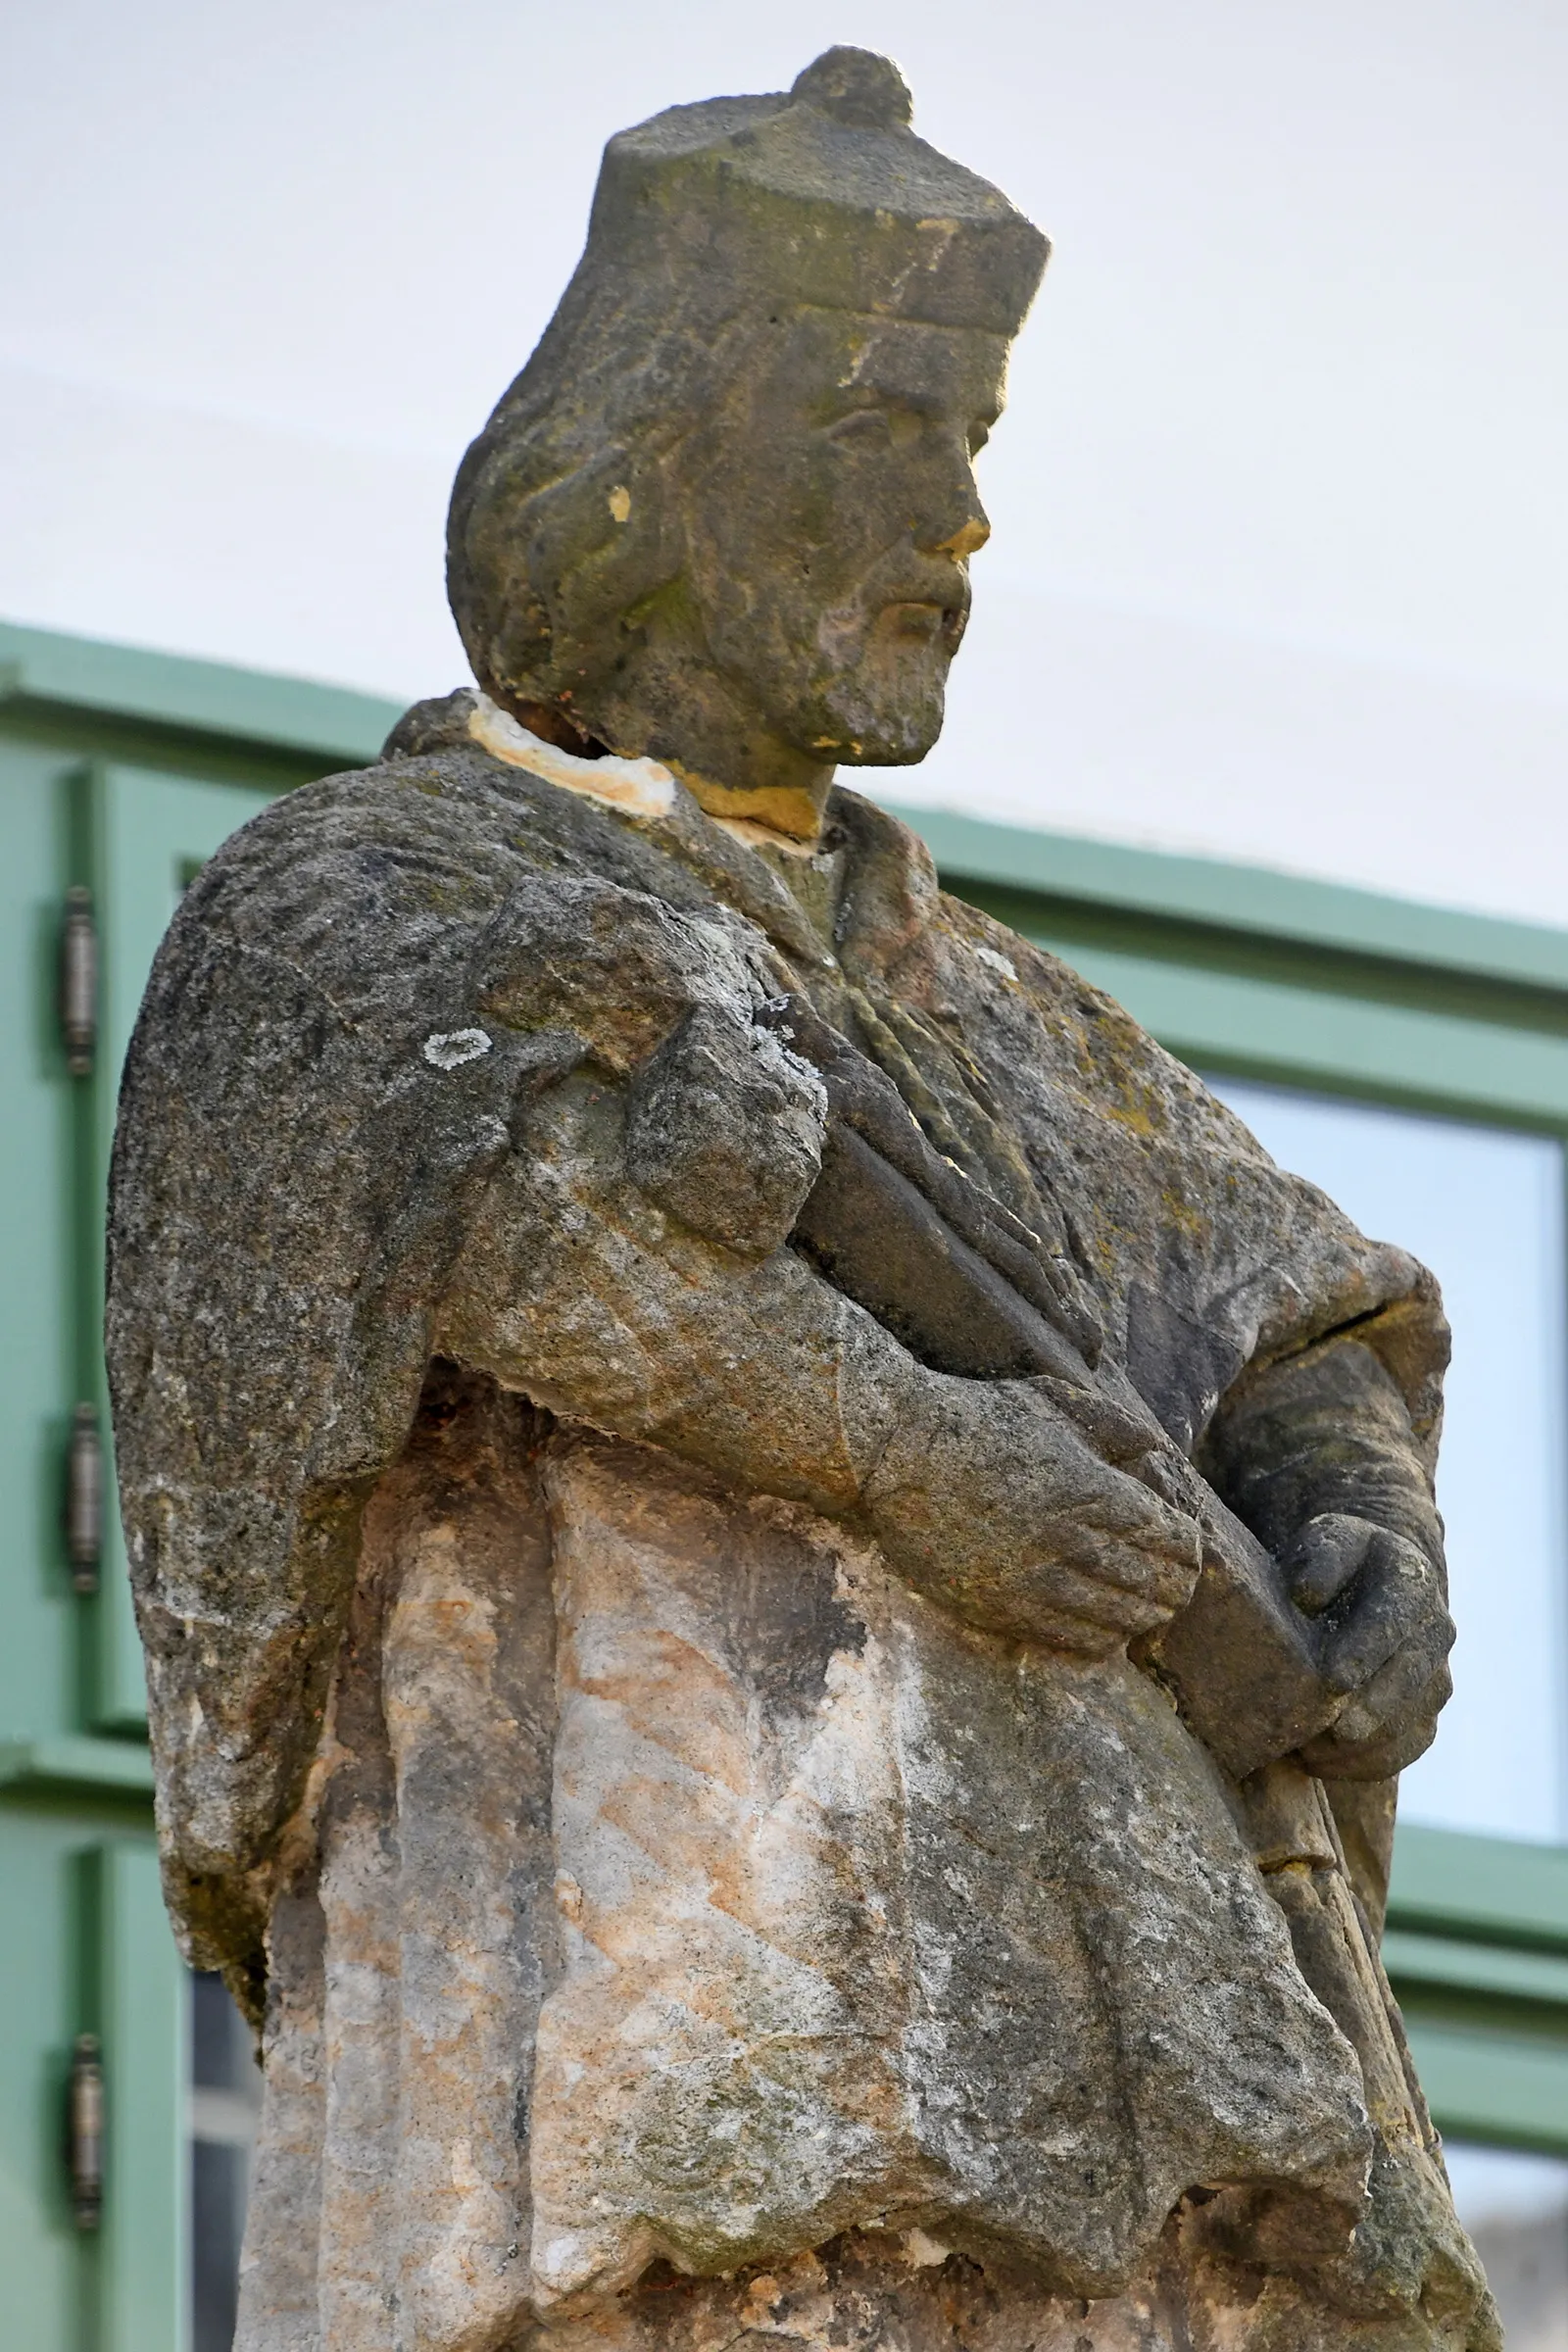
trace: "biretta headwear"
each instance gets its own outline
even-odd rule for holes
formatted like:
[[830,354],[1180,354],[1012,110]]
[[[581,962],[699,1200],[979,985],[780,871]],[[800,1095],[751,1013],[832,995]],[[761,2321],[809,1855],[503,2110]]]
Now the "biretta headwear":
[[[1012,338],[1029,307],[1049,254],[1049,242],[999,190],[912,134],[910,94],[893,63],[863,50],[838,47],[808,66],[788,93],[722,98],[669,109],[608,142],[582,259],[537,348],[466,455],[455,484],[448,524],[448,596],[477,678],[505,700],[545,702],[581,691],[613,613],[626,614],[668,573],[653,469],[685,433],[717,412],[740,356],[795,307],[809,306]],[[612,494],[632,504],[618,516]]]
[[790,92],[717,99],[672,108],[611,139],[605,152],[582,266],[588,275],[606,267],[646,293],[662,280],[681,305],[711,308],[716,321],[753,298],[811,304],[1013,336],[1032,299],[1049,254],[1049,240],[995,187],[914,135],[909,91],[892,61],[857,48],[831,48],[801,74]]

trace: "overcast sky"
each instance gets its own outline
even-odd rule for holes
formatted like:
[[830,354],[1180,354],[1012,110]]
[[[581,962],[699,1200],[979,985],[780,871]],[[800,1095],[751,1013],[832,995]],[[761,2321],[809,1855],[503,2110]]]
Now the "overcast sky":
[[956,676],[949,735],[923,770],[878,780],[887,791],[1064,827],[1259,859],[1568,922],[1568,10],[1494,0],[987,0],[762,8],[480,0],[273,0],[263,10],[222,0],[12,0],[0,23],[7,122],[0,172],[0,612],[7,616],[416,696],[464,674],[441,594],[441,514],[456,459],[534,342],[577,256],[603,139],[670,101],[781,85],[832,39],[889,49],[907,71],[921,132],[999,181],[1055,238],[1056,254],[1015,358],[1011,406],[981,469],[996,537],[975,564],[976,619]]

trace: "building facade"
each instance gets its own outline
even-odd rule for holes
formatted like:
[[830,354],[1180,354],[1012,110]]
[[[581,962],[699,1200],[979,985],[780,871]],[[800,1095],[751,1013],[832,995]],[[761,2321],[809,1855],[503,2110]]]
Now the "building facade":
[[[103,1201],[118,1076],[147,967],[182,888],[228,832],[276,795],[324,772],[371,760],[398,710],[370,697],[27,630],[0,628],[0,1312],[7,1335],[0,1435],[0,2339],[38,2352],[220,2352],[227,2344],[257,2074],[221,1988],[179,1966],[159,1897],[139,1657],[118,1531],[100,1347]],[[1385,1951],[1464,2207],[1498,2285],[1517,2352],[1568,2348],[1568,932],[1456,913],[1247,867],[1110,846],[913,810],[949,887],[1065,956],[1217,1087],[1279,1158],[1332,1190],[1361,1224],[1425,1255],[1443,1278],[1457,1335],[1443,1485],[1460,1630],[1455,1697],[1433,1754],[1408,1775]]]

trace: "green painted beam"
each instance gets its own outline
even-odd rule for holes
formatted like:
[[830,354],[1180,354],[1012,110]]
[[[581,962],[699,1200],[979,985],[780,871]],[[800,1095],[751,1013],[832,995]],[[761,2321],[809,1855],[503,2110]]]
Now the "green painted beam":
[[1389,1902],[1389,1924],[1394,1929],[1546,1951],[1568,1956],[1568,1849],[1412,1825],[1401,1826],[1396,1838]]
[[1525,2004],[1534,2009],[1539,2030],[1558,2032],[1568,2039],[1568,1957],[1395,1929],[1385,1933],[1382,1957],[1402,2002],[1428,1995],[1457,1994],[1509,2005]]
[[93,713],[320,757],[322,771],[372,761],[404,705],[341,688],[0,622],[0,717],[8,705]]
[[0,1793],[22,1796],[48,1795],[124,1795],[150,1798],[153,1790],[152,1761],[146,1745],[137,1740],[65,1736],[0,1742]]
[[1455,910],[1240,862],[1179,855],[991,822],[941,809],[922,809],[891,801],[883,803],[923,837],[950,887],[972,883],[1147,918],[1161,927],[1182,924],[1488,980],[1517,987],[1568,992],[1568,930]]
[[1413,2021],[1408,2026],[1412,2055],[1435,2122],[1446,2136],[1568,2155],[1568,2045],[1481,2028]]
[[1258,977],[1239,983],[1236,976],[1155,956],[1106,952],[1043,930],[1032,935],[1115,999],[1178,1056],[1192,1064],[1510,1124],[1557,1130],[1568,1124],[1568,1031],[1557,1034],[1389,1004]]

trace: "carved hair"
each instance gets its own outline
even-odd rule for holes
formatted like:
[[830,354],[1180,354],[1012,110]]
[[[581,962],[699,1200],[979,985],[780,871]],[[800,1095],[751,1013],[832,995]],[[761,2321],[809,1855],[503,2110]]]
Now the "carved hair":
[[754,346],[760,319],[739,317],[718,324],[710,314],[657,317],[617,271],[591,269],[588,256],[530,361],[465,457],[455,483],[448,523],[448,589],[452,610],[475,676],[486,691],[503,699],[591,706],[594,686],[623,660],[638,612],[681,575],[686,549],[673,478],[685,441],[713,416]]

